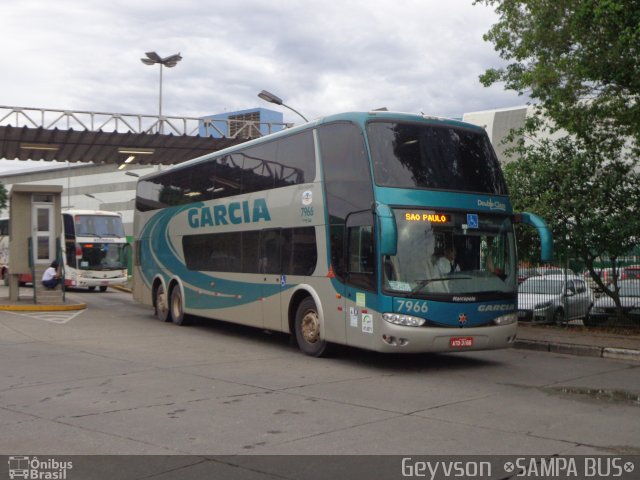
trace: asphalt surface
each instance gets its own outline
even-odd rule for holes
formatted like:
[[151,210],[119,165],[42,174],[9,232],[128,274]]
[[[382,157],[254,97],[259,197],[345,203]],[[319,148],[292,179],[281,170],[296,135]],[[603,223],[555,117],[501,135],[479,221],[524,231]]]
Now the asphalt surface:
[[[515,348],[592,357],[608,358],[640,362],[640,328],[615,329],[597,328],[590,328],[579,325],[556,326],[552,325],[543,325],[520,322],[515,344]],[[0,285],[0,311],[53,311],[80,310],[86,308],[86,304],[76,301],[71,295],[65,305],[34,305],[30,296],[31,288],[22,288],[18,302],[9,302],[9,287]],[[119,286],[118,290],[130,292],[127,288]]]

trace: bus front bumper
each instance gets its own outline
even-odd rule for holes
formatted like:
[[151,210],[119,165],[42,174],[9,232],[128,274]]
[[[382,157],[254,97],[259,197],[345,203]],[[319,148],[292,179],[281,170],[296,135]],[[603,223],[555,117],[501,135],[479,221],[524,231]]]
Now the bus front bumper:
[[456,352],[510,348],[516,339],[517,323],[500,326],[491,326],[460,328],[414,327],[409,327],[391,324],[383,321],[382,330],[378,335],[377,350],[384,352],[422,353],[433,352]]
[[96,287],[117,285],[121,285],[126,284],[128,280],[128,276],[117,275],[119,276],[97,278],[93,277],[66,278],[65,285],[73,287]]

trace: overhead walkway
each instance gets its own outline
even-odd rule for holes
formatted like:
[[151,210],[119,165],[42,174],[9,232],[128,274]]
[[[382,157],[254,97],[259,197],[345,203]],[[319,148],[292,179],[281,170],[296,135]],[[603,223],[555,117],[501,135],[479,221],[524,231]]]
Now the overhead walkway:
[[136,164],[172,165],[286,128],[291,125],[277,122],[265,122],[242,118],[184,117],[173,116],[46,109],[8,106],[0,106],[0,158],[20,160],[32,160],[82,162],[122,164],[133,156]]

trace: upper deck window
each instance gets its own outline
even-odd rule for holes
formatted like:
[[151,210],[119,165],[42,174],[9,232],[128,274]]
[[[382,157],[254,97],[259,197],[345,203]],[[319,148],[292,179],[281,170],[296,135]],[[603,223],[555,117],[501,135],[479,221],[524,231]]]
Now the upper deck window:
[[419,124],[375,121],[368,124],[367,128],[376,184],[389,187],[437,189],[505,195],[507,191],[497,158],[486,135],[469,129],[447,125]]

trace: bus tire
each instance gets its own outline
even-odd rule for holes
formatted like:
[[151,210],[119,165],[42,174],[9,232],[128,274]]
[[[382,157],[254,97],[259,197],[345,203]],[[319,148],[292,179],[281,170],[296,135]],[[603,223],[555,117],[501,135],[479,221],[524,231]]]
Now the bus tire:
[[99,288],[100,292],[105,292],[107,290],[107,286],[100,286]]
[[314,301],[311,297],[306,297],[297,308],[295,320],[295,336],[299,349],[305,354],[316,357],[320,357],[328,353],[328,346],[326,340],[322,339],[321,325],[317,307]]
[[94,286],[90,286],[89,285],[88,290],[92,292],[95,291],[96,287]]
[[172,289],[171,296],[170,309],[171,313],[171,317],[174,324],[184,326],[188,324],[188,315],[185,314],[184,309],[184,303],[182,294],[181,290],[177,285]]
[[161,321],[166,322],[170,321],[169,308],[169,304],[166,292],[164,286],[161,284],[159,284],[155,292],[154,304],[155,312],[155,316]]

